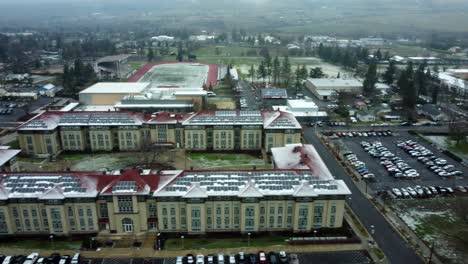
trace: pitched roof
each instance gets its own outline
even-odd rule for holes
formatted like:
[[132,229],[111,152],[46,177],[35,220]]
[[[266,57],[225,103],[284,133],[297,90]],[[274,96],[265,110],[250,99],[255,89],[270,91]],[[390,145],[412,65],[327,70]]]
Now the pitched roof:
[[297,187],[293,194],[294,197],[314,197],[318,196],[317,192],[314,189],[309,183],[308,181],[303,181],[300,186]]
[[238,196],[241,197],[247,197],[254,198],[263,197],[263,195],[259,189],[255,187],[255,185],[253,181],[249,181],[243,190],[240,191]]
[[200,185],[200,183],[196,182],[194,182],[188,189],[186,193],[183,197],[186,198],[207,198],[208,196],[206,192]]
[[59,186],[57,185],[47,191],[42,195],[38,198],[41,199],[49,199],[58,200],[65,199],[65,196]]

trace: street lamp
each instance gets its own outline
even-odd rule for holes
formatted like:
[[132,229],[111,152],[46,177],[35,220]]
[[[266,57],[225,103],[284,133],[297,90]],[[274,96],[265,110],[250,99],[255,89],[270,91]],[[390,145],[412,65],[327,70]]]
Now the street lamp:
[[370,226],[371,230],[371,234],[374,235],[375,233],[375,229],[374,225],[372,225]]
[[181,238],[182,240],[182,249],[186,248],[184,246],[184,237],[182,234]]
[[52,248],[55,249],[54,244],[54,240],[53,242],[54,236],[52,235],[51,234],[49,238],[50,238],[51,245],[52,243]]
[[351,207],[351,205],[352,197],[348,197],[348,206]]
[[317,235],[317,232],[319,231],[315,230],[312,232],[314,233],[314,237],[318,236]]
[[250,247],[250,238],[251,234],[249,231],[248,236],[248,247]]
[[90,248],[93,249],[93,247],[95,243],[94,244],[95,240],[95,237],[92,237],[90,243],[91,243]]

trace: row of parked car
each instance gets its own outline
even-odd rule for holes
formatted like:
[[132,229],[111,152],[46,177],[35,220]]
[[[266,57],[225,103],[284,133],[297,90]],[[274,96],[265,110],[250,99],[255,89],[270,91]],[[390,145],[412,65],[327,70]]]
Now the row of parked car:
[[8,115],[12,113],[14,109],[12,108],[0,108],[0,115]]
[[76,253],[72,258],[68,255],[61,255],[57,253],[54,253],[47,257],[42,257],[37,253],[32,253],[28,256],[20,255],[0,255],[0,263],[3,264],[80,264],[81,258],[79,253]]
[[379,141],[372,142],[362,141],[361,145],[369,154],[375,158],[379,158],[381,164],[387,171],[392,177],[399,179],[407,179],[411,180],[420,178],[420,175],[418,171],[414,169],[403,160],[391,152]]
[[434,173],[441,177],[462,176],[463,174],[461,171],[456,169],[454,165],[448,164],[447,160],[443,159],[439,157],[435,156],[433,152],[421,145],[411,140],[405,141],[397,141],[396,145],[406,151],[410,155],[414,158],[417,158],[418,161],[425,164],[426,167]]
[[375,175],[369,172],[368,168],[367,168],[365,163],[359,160],[355,154],[351,152],[347,153],[344,154],[344,155],[348,161],[361,176],[365,179],[370,180],[375,179]]
[[357,137],[384,137],[391,136],[393,135],[392,131],[369,131],[365,132],[359,131],[353,131],[351,132],[332,132],[334,133],[330,136],[339,137],[350,137],[348,138]]
[[457,186],[455,189],[451,187],[435,186],[420,186],[418,185],[414,187],[392,188],[390,193],[396,198],[429,198],[437,196],[441,196],[452,195],[456,193],[454,192],[458,192],[461,194],[468,194],[468,186]]
[[176,264],[243,264],[273,264],[280,263],[299,264],[298,258],[296,254],[288,254],[284,251],[280,251],[279,253],[272,252],[266,253],[264,251],[260,251],[256,254],[252,253],[251,254],[247,254],[243,252],[239,252],[238,254],[232,254],[226,255],[222,254],[205,256],[200,254],[198,255],[188,254],[185,256],[178,256],[176,259]]

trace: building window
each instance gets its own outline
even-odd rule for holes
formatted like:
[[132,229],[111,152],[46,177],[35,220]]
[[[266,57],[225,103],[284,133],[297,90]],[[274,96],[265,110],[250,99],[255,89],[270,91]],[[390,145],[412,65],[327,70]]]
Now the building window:
[[252,206],[247,206],[245,209],[245,229],[249,231],[250,230],[254,230],[255,228],[254,224],[255,222],[255,208]]
[[199,207],[192,207],[191,212],[191,227],[192,231],[200,231],[201,229],[201,208]]
[[302,205],[299,207],[298,224],[298,229],[303,230],[307,229],[308,219],[308,206]]
[[107,203],[100,203],[99,206],[99,213],[101,218],[107,218],[109,217],[108,212],[108,208]]
[[5,212],[3,208],[0,208],[0,233],[8,233],[8,228],[6,220],[6,216]]
[[63,232],[63,228],[61,218],[60,209],[58,208],[51,208],[50,211],[51,218],[52,224],[52,228],[53,232]]
[[44,227],[45,231],[49,231],[49,226],[47,212],[45,208],[42,208],[41,210],[41,214]]
[[322,220],[323,214],[323,204],[316,204],[314,208],[314,214],[313,227],[316,228],[320,228],[322,225],[323,218]]
[[122,219],[122,228],[123,232],[129,233],[133,232],[134,228],[133,224],[133,220],[129,218],[126,218]]
[[133,211],[133,200],[132,196],[119,196],[117,197],[118,201],[118,205],[119,211],[121,213],[132,213]]
[[151,203],[148,205],[149,217],[153,217],[151,218],[157,217],[157,209],[156,204],[152,203]]

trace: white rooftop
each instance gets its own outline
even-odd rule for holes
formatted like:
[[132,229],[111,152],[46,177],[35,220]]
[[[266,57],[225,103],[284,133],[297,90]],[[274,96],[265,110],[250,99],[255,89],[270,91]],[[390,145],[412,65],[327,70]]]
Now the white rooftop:
[[281,169],[306,169],[311,171],[312,175],[324,180],[330,180],[335,178],[332,175],[316,150],[313,145],[307,144],[302,144],[289,144],[284,147],[277,147],[271,149],[272,154],[272,158],[275,164],[276,168]]
[[317,111],[318,109],[317,105],[311,100],[287,100],[287,103],[289,107],[291,110],[298,109],[310,109],[312,112],[313,110]]
[[300,197],[305,197],[325,195],[349,195],[351,192],[342,180],[335,180],[332,178],[328,180],[322,180],[315,176],[306,170],[273,170],[269,171],[187,171],[174,180],[167,183],[154,193],[154,197],[173,197],[196,198],[204,198],[212,196],[231,196],[252,198],[266,196],[288,195]]
[[309,78],[308,81],[318,88],[323,87],[327,87],[331,88],[336,87],[362,87],[363,83],[356,79],[342,79],[322,78]]
[[21,152],[21,150],[15,149],[2,149],[4,148],[0,149],[0,166],[2,166],[7,162],[13,158]]
[[138,82],[134,83],[128,82],[100,82],[95,84],[80,92],[80,94],[107,94],[105,93],[112,94],[122,94],[120,93],[128,94],[132,94],[141,93],[144,89],[148,87],[150,83],[146,82]]
[[451,86],[454,86],[460,89],[468,89],[468,84],[462,79],[452,76],[449,74],[445,72],[440,72],[438,75],[439,80]]

